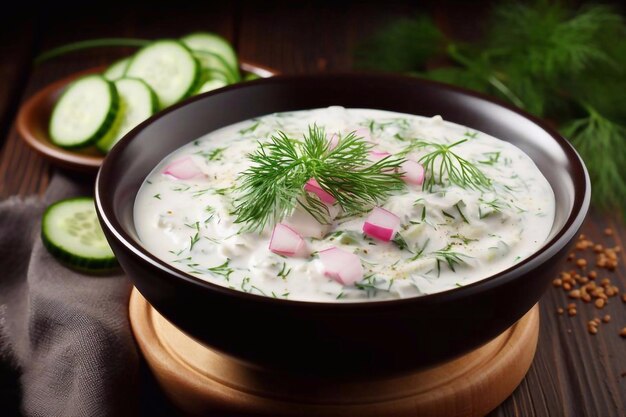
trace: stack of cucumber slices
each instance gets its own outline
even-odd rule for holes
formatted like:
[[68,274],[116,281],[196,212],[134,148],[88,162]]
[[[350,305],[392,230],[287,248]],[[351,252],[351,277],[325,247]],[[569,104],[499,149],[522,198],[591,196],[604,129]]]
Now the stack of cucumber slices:
[[[78,79],[69,85],[53,109],[49,127],[50,138],[55,145],[68,149],[81,149],[95,145],[100,152],[106,153],[129,131],[156,112],[195,94],[201,93],[242,81],[236,53],[228,42],[216,34],[204,32],[190,34],[178,40],[172,39],[157,40],[148,44],[133,55],[116,62],[102,74],[89,75]],[[248,74],[243,80],[256,78],[255,74]]]

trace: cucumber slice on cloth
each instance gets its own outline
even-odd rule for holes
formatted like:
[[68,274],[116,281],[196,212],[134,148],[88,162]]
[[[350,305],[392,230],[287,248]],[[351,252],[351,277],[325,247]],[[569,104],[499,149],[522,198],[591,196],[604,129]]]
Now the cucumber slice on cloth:
[[110,269],[117,265],[116,259],[104,236],[96,214],[94,200],[88,197],[78,197],[59,201],[49,206],[43,214],[41,235],[43,243],[50,253],[64,263],[78,269],[97,272]]

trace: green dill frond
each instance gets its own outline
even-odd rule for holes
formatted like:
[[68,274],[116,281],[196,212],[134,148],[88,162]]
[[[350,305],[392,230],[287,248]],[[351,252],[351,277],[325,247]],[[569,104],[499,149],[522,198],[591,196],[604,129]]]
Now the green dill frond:
[[592,197],[595,204],[604,209],[610,209],[621,208],[622,214],[626,219],[626,126],[615,123],[605,118],[592,108],[586,107],[589,113],[588,117],[572,121],[563,127],[562,132],[574,145],[583,159],[590,168],[590,175],[592,183]]
[[451,150],[453,148],[467,141],[469,139],[463,139],[452,144],[446,145],[431,143],[427,145],[435,149],[422,157],[418,161],[423,165],[426,175],[422,188],[432,193],[434,186],[444,186],[444,180],[449,182],[462,188],[475,188],[473,189],[488,188],[491,186],[491,180],[485,176],[483,172],[471,162],[463,158]]
[[500,5],[494,11],[492,29],[488,36],[489,42],[487,46],[492,52],[492,60],[498,65],[522,69],[526,74],[545,79],[554,79],[564,74],[579,73],[595,62],[610,63],[611,59],[605,52],[605,45],[601,43],[601,33],[611,27],[619,24],[619,15],[606,6],[597,5],[589,6],[577,12],[558,2],[537,1],[530,4],[515,2],[507,2]]
[[433,252],[436,260],[438,277],[440,275],[441,269],[441,264],[445,264],[449,267],[451,271],[456,272],[455,267],[466,263],[467,255],[451,250],[451,245],[449,245],[444,248]]
[[248,157],[253,165],[239,175],[237,190],[240,194],[235,203],[236,223],[241,223],[251,230],[261,230],[268,224],[276,223],[292,213],[296,206],[300,205],[322,224],[328,221],[328,207],[314,195],[304,192],[304,184],[313,177],[323,190],[332,195],[343,210],[349,213],[357,213],[369,209],[373,205],[385,200],[392,192],[402,189],[404,184],[398,171],[405,159],[388,157],[374,163],[369,162],[368,155],[373,146],[353,132],[341,138],[335,149],[330,150],[324,129],[315,125],[310,127],[300,143],[280,131]]

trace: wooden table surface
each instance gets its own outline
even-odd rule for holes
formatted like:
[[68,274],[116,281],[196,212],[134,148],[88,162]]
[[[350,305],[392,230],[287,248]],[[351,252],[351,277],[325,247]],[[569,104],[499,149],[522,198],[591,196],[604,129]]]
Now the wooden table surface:
[[[64,9],[51,4],[35,13],[4,14],[0,19],[0,197],[38,195],[44,192],[55,169],[23,144],[15,130],[15,115],[21,103],[40,88],[61,77],[86,68],[109,63],[132,50],[107,48],[75,53],[34,67],[33,57],[45,50],[68,42],[99,37],[178,37],[194,30],[212,30],[232,41],[242,58],[275,68],[285,73],[303,73],[321,71],[343,71],[351,69],[353,48],[374,31],[395,18],[414,14],[419,11],[432,13],[444,31],[466,38],[476,37],[485,6],[471,7],[457,4],[455,8],[428,1],[421,9],[410,2],[388,2],[383,8],[376,4],[314,5],[303,2],[286,2],[243,7],[237,2],[220,8],[191,6],[174,9],[147,4],[140,8],[100,8],[95,16],[90,9]],[[605,417],[626,415],[626,338],[619,338],[619,330],[626,326],[626,304],[614,297],[603,311],[578,301],[578,316],[557,315],[556,310],[571,301],[563,290],[550,288],[541,300],[541,329],[537,354],[528,375],[512,396],[489,416],[594,416]],[[589,239],[606,246],[623,245],[626,241],[626,228],[618,215],[592,211],[582,230]],[[145,415],[173,415],[167,403],[160,399],[149,398],[141,402]],[[626,290],[626,250],[619,254],[619,267],[613,274],[602,270],[601,277],[609,276],[622,291]],[[601,325],[597,335],[587,333],[586,321],[606,314],[613,316],[610,323]],[[157,390],[144,371],[143,396],[153,396]],[[604,231],[608,226],[615,231],[614,236],[605,236]],[[563,259],[563,270],[573,268]]]

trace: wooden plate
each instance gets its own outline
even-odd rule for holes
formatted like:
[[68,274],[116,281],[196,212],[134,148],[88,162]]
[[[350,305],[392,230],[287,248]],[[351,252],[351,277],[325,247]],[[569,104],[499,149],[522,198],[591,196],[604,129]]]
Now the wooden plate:
[[[54,105],[68,84],[79,77],[94,73],[102,72],[106,67],[98,67],[79,72],[57,81],[43,88],[25,102],[20,109],[17,118],[17,128],[18,132],[25,142],[29,146],[53,164],[60,167],[83,172],[96,173],[105,157],[93,147],[82,150],[65,150],[53,144],[50,139],[48,132],[48,127],[51,113]],[[253,73],[262,78],[270,77],[277,74],[275,70],[248,62],[242,62],[240,68],[242,72]]]
[[[315,378],[305,375],[279,373],[271,369],[253,367],[234,360],[208,348],[189,337],[160,315],[143,297],[137,289],[133,289],[130,300],[129,313],[132,330],[141,351],[157,380],[172,402],[186,414],[224,416],[261,415],[287,417],[297,416],[366,417],[388,416],[401,417],[427,416],[432,417],[474,417],[483,416],[503,402],[520,383],[531,365],[536,348],[539,328],[539,310],[537,304],[520,320],[502,334],[480,348],[451,361],[420,371],[402,375],[334,380]],[[206,320],[206,326],[211,327],[211,320]]]

